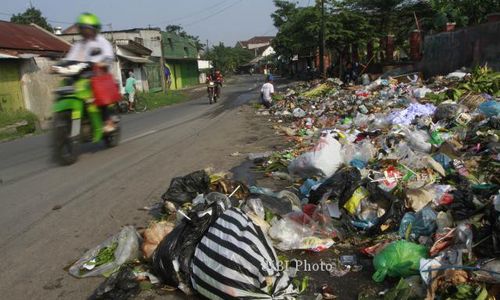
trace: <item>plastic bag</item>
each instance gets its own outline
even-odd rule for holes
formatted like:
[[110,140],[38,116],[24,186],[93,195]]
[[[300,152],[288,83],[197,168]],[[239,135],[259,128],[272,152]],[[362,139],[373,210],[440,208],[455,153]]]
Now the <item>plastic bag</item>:
[[[125,226],[119,233],[108,239],[93,249],[88,251],[76,262],[70,267],[69,272],[72,276],[79,278],[83,278],[110,274],[118,270],[121,265],[128,261],[139,257],[139,235],[133,226]],[[114,260],[92,268],[92,265],[96,265],[94,260],[101,250],[102,249],[110,247],[116,243],[116,248],[114,252]]]
[[119,101],[122,97],[120,93],[118,84],[111,73],[105,73],[101,71],[97,71],[94,68],[95,74],[91,79],[91,85],[94,97],[94,103],[98,106],[106,106],[110,105]]
[[298,290],[294,288],[287,271],[280,262],[270,242],[259,226],[255,225],[249,217],[239,209],[234,208],[226,211],[210,228],[206,234],[197,245],[191,265],[192,273],[191,278],[194,289],[208,299],[289,299],[297,294]]
[[411,131],[407,129],[406,132],[406,138],[410,147],[414,150],[417,151],[426,153],[430,153],[432,148],[432,146],[429,142],[430,138],[431,138],[427,132],[423,130],[417,130]]
[[315,204],[319,203],[320,201],[328,199],[330,197],[339,199],[339,207],[342,207],[346,202],[352,195],[355,190],[359,187],[361,180],[361,175],[360,171],[356,168],[351,167],[347,167],[340,170],[332,176],[326,180],[316,189],[310,191],[309,202]]
[[400,229],[399,233],[401,237],[405,238],[408,233],[409,227],[411,226],[409,237],[413,240],[417,240],[421,236],[428,236],[432,235],[435,231],[437,227],[436,221],[437,215],[435,211],[428,206],[422,209],[415,214],[410,212],[405,214],[401,220]]
[[270,237],[277,241],[275,247],[283,251],[297,249],[309,250],[315,252],[320,252],[332,246],[334,242],[331,238],[340,236],[338,232],[333,226],[327,211],[326,207],[318,206],[313,212],[309,211],[307,213],[301,212],[293,212],[286,215],[280,220],[274,219],[271,223],[271,227],[268,232]]
[[117,272],[112,275],[96,289],[91,297],[89,297],[89,300],[118,300],[132,299],[140,293],[141,289],[139,281],[135,278],[137,277],[132,267],[126,266],[128,267],[121,268],[119,272]]
[[356,167],[359,169],[363,169],[366,165],[376,154],[376,150],[369,139],[367,139],[357,144],[348,144],[344,145],[342,150],[343,152],[344,162],[351,165]]
[[[284,251],[297,249],[308,250],[315,252],[319,252],[329,248],[334,244],[333,240],[330,238],[321,238],[315,236],[316,227],[317,225],[305,213],[300,216],[295,215],[301,219],[297,220],[292,219],[290,215],[285,216],[283,219],[272,222],[271,227],[268,232],[271,238],[276,241],[275,246],[279,250]],[[296,221],[302,222],[302,224]]]
[[500,102],[492,100],[484,102],[483,103],[479,105],[479,111],[485,115],[489,117],[498,116],[500,113]]
[[357,128],[367,128],[370,121],[370,117],[369,116],[364,114],[358,113],[355,118],[354,120],[354,124],[356,127]]
[[368,191],[363,187],[359,187],[358,190],[357,188],[347,202],[343,206],[351,215],[355,215],[357,210],[360,205],[361,201],[369,196]]
[[292,113],[294,117],[299,118],[305,117],[306,116],[306,112],[302,109],[298,107],[294,109]]
[[181,223],[176,226],[170,234],[166,236],[157,248],[153,256],[152,263],[152,269],[154,274],[158,276],[165,283],[171,286],[177,287],[187,295],[192,295],[190,279],[191,272],[190,267],[191,261],[196,247],[198,243],[203,237],[209,228],[227,208],[223,202],[214,202],[208,206],[202,205],[193,208],[188,217],[182,219]]
[[382,282],[386,276],[397,277],[407,277],[411,275],[419,274],[420,259],[428,257],[427,248],[424,246],[409,242],[402,240],[404,241],[397,241],[390,244],[374,257],[373,263],[376,271],[371,278],[376,282]]
[[164,221],[159,222],[154,222],[145,230],[143,234],[144,240],[141,246],[144,258],[149,259],[152,255],[159,244],[163,239],[167,235],[173,230],[174,224]]
[[162,195],[162,199],[166,201],[170,201],[175,203],[181,205],[186,202],[190,202],[199,194],[205,194],[209,192],[210,178],[204,170],[200,170],[187,175],[183,177],[179,177],[173,178],[167,191]]
[[288,168],[289,174],[300,176],[303,178],[308,178],[316,176],[325,177],[329,177],[334,174],[341,164],[343,160],[341,150],[341,145],[335,138],[335,133],[332,131],[324,131],[318,143],[311,152],[307,152],[292,160]]

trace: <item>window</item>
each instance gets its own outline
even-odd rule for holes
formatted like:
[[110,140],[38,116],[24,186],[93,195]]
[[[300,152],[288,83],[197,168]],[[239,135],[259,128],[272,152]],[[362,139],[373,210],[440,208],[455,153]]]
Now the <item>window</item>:
[[185,57],[189,56],[189,52],[188,47],[184,47],[184,51]]

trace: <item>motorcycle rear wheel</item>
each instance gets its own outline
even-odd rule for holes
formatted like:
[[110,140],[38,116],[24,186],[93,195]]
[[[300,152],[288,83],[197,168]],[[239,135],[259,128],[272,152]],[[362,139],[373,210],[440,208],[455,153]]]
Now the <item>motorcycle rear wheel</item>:
[[116,147],[119,143],[121,135],[121,130],[119,126],[117,126],[116,130],[107,134],[104,136],[104,140],[106,147],[111,148]]

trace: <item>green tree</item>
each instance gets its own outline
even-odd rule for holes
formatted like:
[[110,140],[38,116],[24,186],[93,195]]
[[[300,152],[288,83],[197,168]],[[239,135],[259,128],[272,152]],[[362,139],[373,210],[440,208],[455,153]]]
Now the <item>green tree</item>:
[[446,22],[455,22],[457,26],[469,26],[479,24],[485,21],[488,13],[496,12],[500,11],[500,1],[496,0],[430,0],[430,5],[435,12],[434,22],[433,26],[437,29],[442,29]]
[[253,51],[239,47],[226,47],[223,43],[219,43],[221,44],[212,47],[205,56],[205,58],[212,61],[216,69],[220,69],[222,73],[235,72],[237,67],[247,63],[251,61],[254,57]]
[[164,29],[168,32],[173,33],[179,36],[191,39],[195,44],[198,51],[202,50],[205,46],[205,44],[201,43],[201,42],[198,36],[194,36],[189,34],[184,30],[182,26],[178,25],[169,25]]
[[19,24],[29,24],[33,23],[53,33],[53,29],[51,25],[50,25],[45,17],[43,17],[42,12],[38,9],[33,7],[29,7],[25,12],[13,15],[10,20],[11,22]]
[[287,57],[290,57],[296,54],[303,55],[309,55],[316,50],[319,44],[320,20],[320,15],[319,10],[315,7],[297,7],[295,4],[280,0],[276,0],[275,4],[278,8],[271,16],[275,25],[278,29],[278,33],[273,41],[273,46],[278,53]]

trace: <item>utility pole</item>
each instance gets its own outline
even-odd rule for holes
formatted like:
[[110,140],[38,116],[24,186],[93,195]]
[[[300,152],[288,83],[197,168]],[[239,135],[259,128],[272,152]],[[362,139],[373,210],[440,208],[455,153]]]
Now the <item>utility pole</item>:
[[209,41],[207,38],[206,45],[206,50],[207,48],[206,52],[208,56],[210,51]]
[[325,51],[325,5],[324,0],[320,0],[321,2],[321,19],[320,40],[320,45],[319,49],[320,61],[319,59],[320,65],[320,70],[322,77],[326,77],[325,70],[325,63],[324,59]]

